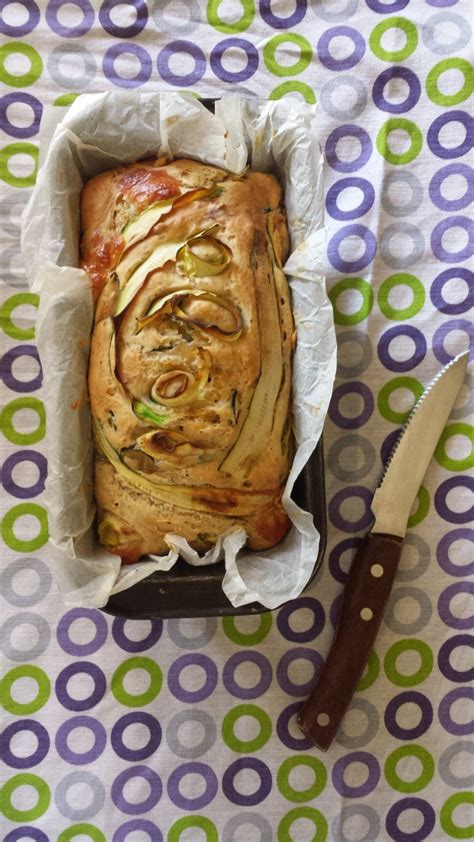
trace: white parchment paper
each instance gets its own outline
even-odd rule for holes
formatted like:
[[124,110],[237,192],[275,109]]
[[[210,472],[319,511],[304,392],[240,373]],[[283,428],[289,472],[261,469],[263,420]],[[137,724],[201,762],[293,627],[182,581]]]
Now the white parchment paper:
[[[336,365],[336,348],[332,311],[324,286],[323,263],[325,241],[323,223],[322,156],[318,141],[316,108],[290,98],[268,103],[231,94],[218,101],[213,115],[190,94],[114,92],[81,96],[66,110],[46,109],[42,125],[40,168],[36,186],[23,218],[22,249],[31,289],[41,295],[36,337],[44,374],[44,397],[47,413],[47,442],[49,470],[46,492],[52,550],[60,586],[67,606],[103,607],[111,594],[126,589],[153,572],[170,570],[180,554],[193,566],[225,560],[224,592],[235,607],[257,600],[270,610],[299,595],[310,577],[318,551],[319,537],[311,516],[291,500],[292,487],[320,437],[331,394]],[[294,526],[283,541],[262,555],[244,549],[246,533],[240,528],[222,535],[215,547],[201,558],[180,536],[168,534],[169,554],[121,568],[120,559],[104,550],[97,542],[94,531],[93,450],[87,388],[87,371],[93,308],[88,278],[79,268],[79,208],[81,187],[91,176],[122,163],[159,155],[197,159],[239,173],[248,165],[257,170],[276,173],[284,187],[292,250],[285,269],[290,281],[298,342],[293,360],[293,426],[297,449],[282,501]]]

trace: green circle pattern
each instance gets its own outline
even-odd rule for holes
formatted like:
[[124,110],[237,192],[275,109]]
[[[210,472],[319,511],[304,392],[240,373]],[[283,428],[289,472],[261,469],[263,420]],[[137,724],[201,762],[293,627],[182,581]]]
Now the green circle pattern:
[[322,813],[317,809],[310,807],[297,807],[288,812],[282,819],[279,824],[277,834],[278,842],[298,842],[297,838],[291,835],[291,827],[298,819],[303,818],[313,822],[314,828],[314,836],[311,842],[323,842],[327,839],[328,829],[327,821]]
[[94,842],[107,842],[106,838],[102,832],[95,826],[88,823],[80,823],[63,830],[58,837],[58,842],[68,842],[78,836],[87,836]]
[[[372,310],[374,297],[371,285],[366,281],[359,277],[348,277],[339,281],[333,286],[329,292],[329,297],[333,308],[335,324],[345,326],[357,324],[367,318]],[[362,303],[360,307],[356,312],[349,314],[342,313],[338,307],[337,300],[341,294],[348,290],[355,290],[359,292],[362,297]]]
[[[309,801],[320,795],[323,791],[327,782],[327,771],[322,761],[315,757],[303,755],[295,755],[286,759],[281,765],[277,774],[277,783],[280,793],[288,800],[295,803],[300,803]],[[314,772],[315,778],[314,783],[306,789],[302,790],[297,790],[290,784],[289,779],[290,774],[293,768],[304,766],[309,768]]]
[[30,305],[37,308],[39,303],[39,296],[32,293],[18,293],[7,299],[0,308],[0,328],[10,337],[14,339],[23,341],[33,339],[35,335],[35,327],[27,328],[21,328],[13,323],[11,316],[16,307],[23,305]]
[[428,514],[430,507],[430,498],[427,489],[422,485],[419,490],[417,496],[417,508],[410,516],[407,523],[407,528],[412,528],[422,522]]
[[[3,45],[0,49],[0,82],[12,87],[21,88],[30,86],[37,81],[41,75],[43,68],[43,63],[39,54],[34,48],[29,45],[19,41],[14,41]],[[11,74],[6,70],[5,63],[8,57],[15,54],[21,54],[30,60],[30,68],[26,73],[18,75]]]
[[[449,471],[470,471],[474,466],[474,426],[463,422],[458,422],[447,425],[442,433],[435,451],[435,458],[442,467]],[[471,451],[468,456],[462,459],[454,459],[449,457],[446,452],[445,447],[448,440],[455,435],[465,436],[471,442]]]
[[[37,443],[43,439],[45,435],[46,417],[44,403],[35,397],[22,397],[12,401],[5,406],[0,416],[0,426],[5,437],[14,444],[21,445],[29,445]],[[15,413],[23,409],[30,409],[38,414],[38,425],[35,430],[24,433],[16,430],[13,425],[13,420]]]
[[[408,273],[396,273],[386,278],[382,283],[379,289],[378,296],[378,304],[383,315],[390,320],[403,321],[413,317],[423,308],[425,301],[425,291],[422,283],[417,277]],[[402,308],[395,308],[390,305],[389,300],[389,295],[392,289],[399,286],[405,286],[411,289],[413,294],[413,301],[408,307]]]
[[[0,179],[12,187],[27,188],[34,186],[36,179],[38,165],[39,151],[38,147],[32,143],[22,142],[16,142],[7,145],[0,150]],[[29,176],[16,176],[10,172],[9,165],[10,159],[17,154],[22,154],[29,155],[33,160],[34,165],[33,170]]]
[[167,842],[179,842],[182,833],[189,828],[196,828],[202,830],[206,835],[206,842],[218,842],[218,835],[216,827],[212,821],[206,817],[198,815],[181,817],[170,827],[167,838]]
[[457,839],[472,839],[474,835],[474,823],[467,826],[459,826],[454,823],[453,818],[453,811],[460,805],[474,805],[474,792],[459,792],[454,794],[447,799],[440,811],[440,821],[442,829],[452,838]]
[[278,85],[270,94],[269,99],[273,101],[281,99],[288,94],[297,93],[301,94],[305,102],[309,104],[316,104],[316,95],[313,89],[306,83],[296,80],[289,80]]
[[219,10],[222,0],[209,0],[207,7],[207,18],[210,25],[218,31],[225,34],[235,34],[247,30],[253,21],[255,14],[255,6],[253,0],[240,0],[242,7],[242,15],[239,20],[232,23],[227,23],[222,20],[219,15]]
[[[35,820],[42,816],[47,810],[50,804],[51,796],[49,787],[45,780],[37,775],[29,773],[20,773],[9,779],[4,785],[2,789],[2,807],[5,817],[11,821],[16,822],[25,822]],[[31,786],[37,791],[38,799],[34,807],[24,810],[18,809],[13,806],[11,798],[16,789],[22,786]]]
[[255,646],[262,642],[267,636],[272,626],[273,619],[271,613],[266,612],[258,615],[260,622],[260,626],[255,632],[247,633],[239,631],[236,626],[236,618],[232,616],[223,617],[223,629],[227,637],[233,642],[242,646]]
[[[389,62],[394,62],[403,61],[413,54],[416,49],[418,42],[418,34],[416,25],[407,19],[402,17],[392,17],[384,20],[375,26],[370,35],[369,40],[369,44],[372,51],[379,59]],[[404,47],[394,50],[387,50],[382,47],[381,41],[384,34],[391,29],[399,29],[406,35],[406,42]]]
[[[161,691],[163,680],[162,671],[156,662],[150,658],[141,656],[136,656],[123,661],[115,671],[112,677],[111,686],[112,692],[117,701],[121,704],[128,707],[140,707],[148,704],[156,698]],[[125,690],[124,685],[124,680],[127,674],[135,669],[140,669],[144,670],[148,673],[150,680],[150,685],[148,689],[142,693],[138,694],[132,694]]]
[[[35,713],[45,705],[49,698],[51,691],[51,686],[50,681],[46,673],[36,665],[24,664],[14,668],[9,671],[0,682],[0,703],[9,714],[20,716],[25,716]],[[24,677],[33,679],[37,683],[38,689],[36,698],[29,702],[24,703],[16,702],[12,695],[12,688],[15,682]]]
[[[271,720],[267,713],[261,708],[256,705],[246,704],[241,704],[231,709],[224,718],[222,725],[222,735],[226,744],[231,750],[241,753],[251,753],[260,749],[267,743],[271,736],[272,728]],[[236,722],[243,716],[253,717],[259,723],[260,729],[258,734],[255,738],[248,740],[241,740],[236,737],[234,731]]]
[[372,650],[369,655],[367,663],[367,667],[365,673],[359,681],[356,688],[356,692],[361,692],[371,687],[378,677],[380,670],[380,662],[378,656],[374,650]]
[[[381,127],[377,135],[376,142],[377,149],[380,155],[389,163],[393,165],[403,165],[411,162],[417,157],[421,150],[423,143],[423,138],[422,133],[418,126],[413,122],[405,118],[389,118]],[[391,133],[396,130],[401,130],[406,132],[410,139],[410,146],[405,152],[397,153],[393,152],[389,146],[389,138]]]
[[[441,61],[432,67],[426,79],[426,90],[431,101],[440,106],[453,106],[464,102],[472,93],[474,89],[474,69],[470,62],[464,59],[452,57]],[[442,74],[450,69],[454,69],[458,70],[462,73],[464,81],[462,86],[457,92],[448,94],[443,94],[439,89],[438,85],[439,79]]]
[[389,402],[393,393],[399,389],[407,389],[412,392],[414,399],[414,404],[420,398],[424,391],[423,387],[419,381],[412,377],[402,376],[389,380],[381,389],[378,395],[378,408],[381,415],[386,420],[396,424],[404,424],[412,409],[403,412],[399,412],[392,409]]
[[[402,746],[395,750],[387,757],[384,768],[385,778],[392,788],[402,793],[413,793],[418,792],[425,788],[431,781],[434,775],[435,769],[435,763],[431,754],[424,747],[414,744]],[[422,769],[418,777],[409,781],[403,780],[397,772],[397,765],[404,757],[414,757],[420,761]]]
[[62,94],[53,101],[53,106],[60,107],[64,106],[68,106],[74,102],[80,95],[79,93],[70,92],[66,94]]
[[[387,652],[384,661],[384,666],[385,672],[390,681],[394,684],[401,687],[410,687],[421,683],[431,674],[433,666],[433,654],[431,648],[426,642],[416,639],[403,639],[394,643]],[[421,664],[419,668],[415,673],[408,675],[401,673],[397,667],[397,660],[400,655],[410,651],[416,651],[420,656],[421,660]]]
[[[29,553],[37,550],[43,546],[48,540],[48,523],[46,510],[41,506],[35,503],[23,503],[15,506],[7,512],[2,521],[2,536],[5,543],[10,549],[18,552]],[[38,534],[33,538],[25,540],[16,537],[14,533],[14,525],[19,518],[28,515],[35,517],[39,523],[40,528]]]
[[[263,48],[263,56],[266,67],[273,74],[281,77],[298,75],[304,71],[309,65],[311,61],[313,53],[310,43],[304,36],[296,34],[284,33],[271,38]],[[281,65],[276,58],[276,50],[283,44],[291,43],[296,44],[300,51],[300,57],[293,65]]]

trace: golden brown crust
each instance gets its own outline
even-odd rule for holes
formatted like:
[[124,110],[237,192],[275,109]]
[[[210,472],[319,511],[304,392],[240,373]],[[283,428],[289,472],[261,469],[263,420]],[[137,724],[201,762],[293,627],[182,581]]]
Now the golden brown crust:
[[99,511],[99,534],[104,544],[130,562],[147,553],[165,553],[164,535],[170,531],[184,536],[196,550],[208,550],[220,533],[235,526],[245,527],[251,549],[267,549],[283,537],[290,524],[281,504],[281,493],[288,473],[290,453],[288,442],[293,324],[288,286],[281,267],[288,253],[288,237],[279,184],[273,176],[248,171],[240,177],[194,161],[180,160],[167,164],[140,163],[101,174],[85,185],[82,200],[82,264],[91,275],[96,305],[89,374],[91,408],[97,441],[95,492]]

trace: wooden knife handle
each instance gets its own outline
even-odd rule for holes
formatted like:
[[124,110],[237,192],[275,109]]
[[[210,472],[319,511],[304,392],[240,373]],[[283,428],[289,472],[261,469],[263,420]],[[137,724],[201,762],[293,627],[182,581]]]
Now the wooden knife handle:
[[339,727],[366,665],[370,653],[373,647],[390,593],[400,557],[403,539],[387,535],[369,533],[356,552],[346,583],[338,628],[324,667],[310,696],[299,713],[297,720],[300,729],[319,748],[327,751]]

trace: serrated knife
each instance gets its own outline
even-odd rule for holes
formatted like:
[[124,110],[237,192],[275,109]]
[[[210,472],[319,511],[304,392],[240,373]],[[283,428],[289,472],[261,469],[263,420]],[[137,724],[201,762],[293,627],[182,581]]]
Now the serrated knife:
[[370,532],[357,550],[345,586],[339,624],[328,656],[315,687],[297,717],[297,723],[305,735],[320,749],[327,750],[338,730],[372,650],[390,593],[399,561],[410,512],[429,464],[463,381],[469,356],[469,351],[457,356],[436,376],[415,405],[390,454],[371,505],[375,521]]

